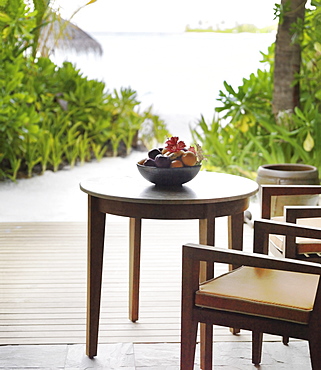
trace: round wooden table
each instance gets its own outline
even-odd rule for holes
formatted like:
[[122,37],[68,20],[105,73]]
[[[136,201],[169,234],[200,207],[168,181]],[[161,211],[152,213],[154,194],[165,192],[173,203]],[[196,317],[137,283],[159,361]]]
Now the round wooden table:
[[[87,294],[87,355],[91,358],[96,357],[99,323],[102,272],[106,214],[130,217],[130,242],[129,248],[130,254],[129,285],[129,318],[133,321],[138,320],[139,299],[140,253],[142,219],[169,219],[174,220],[199,219],[199,243],[214,246],[215,238],[215,217],[229,216],[229,248],[241,250],[243,245],[243,231],[244,211],[248,208],[250,199],[258,190],[258,184],[254,181],[242,177],[219,173],[201,171],[191,182],[178,187],[159,187],[150,183],[140,176],[140,174],[128,176],[114,176],[86,180],[80,183],[81,190],[88,194],[88,271]],[[212,276],[212,269],[210,265],[202,271],[201,281]]]

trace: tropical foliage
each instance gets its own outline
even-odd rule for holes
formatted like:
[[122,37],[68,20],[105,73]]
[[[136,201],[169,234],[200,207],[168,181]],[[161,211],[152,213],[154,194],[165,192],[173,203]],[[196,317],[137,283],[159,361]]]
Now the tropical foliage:
[[[152,145],[152,139],[162,142],[168,134],[164,122],[149,109],[140,113],[136,91],[124,87],[118,91],[108,91],[104,83],[86,78],[70,63],[65,63],[59,68],[48,58],[36,56],[39,24],[38,11],[30,11],[23,0],[0,0],[0,57],[2,62],[0,66],[0,179],[8,179],[14,180],[19,176],[30,176],[35,172],[42,172],[48,169],[57,170],[66,164],[73,165],[94,159],[99,159],[108,154],[117,155],[122,147],[127,154],[136,143],[138,135],[145,146]],[[35,5],[48,5],[46,0],[34,1]]]
[[[297,78],[301,83],[300,106],[296,108],[294,113],[284,111],[276,117],[272,112],[273,77],[274,59],[274,43],[263,56],[262,62],[267,64],[268,68],[260,70],[243,79],[243,83],[236,89],[224,81],[224,90],[220,91],[218,100],[221,106],[215,108],[216,113],[211,122],[207,122],[202,116],[193,132],[194,140],[200,142],[205,153],[209,154],[207,164],[207,168],[251,177],[255,177],[256,170],[260,165],[270,163],[304,163],[317,166],[321,172],[321,26],[321,1],[312,1],[313,9],[307,9],[301,42],[302,58],[302,64],[301,71]],[[297,31],[294,26],[293,32]]]

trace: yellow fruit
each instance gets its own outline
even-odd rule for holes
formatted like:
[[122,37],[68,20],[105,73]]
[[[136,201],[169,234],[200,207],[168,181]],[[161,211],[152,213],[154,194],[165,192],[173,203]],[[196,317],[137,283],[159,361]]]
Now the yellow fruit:
[[146,160],[146,158],[143,159],[139,161],[138,160],[138,164],[143,165]]
[[197,158],[195,154],[194,153],[190,151],[187,151],[182,155],[181,159],[184,165],[189,166],[194,166],[196,163],[197,162]]
[[184,167],[183,163],[179,160],[173,160],[170,165],[171,168],[175,168]]
[[167,154],[172,161],[180,157],[184,154],[184,151],[181,150]]
[[162,150],[162,153],[163,155],[168,154],[166,155],[170,154],[169,150],[165,148]]

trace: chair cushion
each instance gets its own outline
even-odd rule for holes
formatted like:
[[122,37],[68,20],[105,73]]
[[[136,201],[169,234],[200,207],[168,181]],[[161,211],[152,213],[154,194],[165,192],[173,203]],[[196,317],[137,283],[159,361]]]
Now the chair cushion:
[[[301,238],[296,238],[297,249],[297,253],[303,255],[307,257],[310,255],[320,254],[321,258],[321,239],[315,239]],[[270,235],[270,241],[275,248],[281,253],[283,253],[284,247],[284,243],[285,237],[281,235]],[[314,227],[321,228],[321,218],[305,218],[297,220],[297,224],[301,225]],[[284,222],[284,217],[276,217],[272,219],[274,220]]]
[[309,320],[309,315],[313,307],[319,276],[315,275],[284,271],[272,270],[244,266],[206,282],[200,286],[195,297],[195,303],[197,306],[240,313],[266,317],[306,324]]

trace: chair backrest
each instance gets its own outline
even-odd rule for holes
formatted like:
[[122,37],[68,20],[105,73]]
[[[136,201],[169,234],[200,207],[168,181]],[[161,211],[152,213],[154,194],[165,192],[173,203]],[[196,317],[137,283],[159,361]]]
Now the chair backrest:
[[[309,261],[320,262],[321,246],[319,241],[297,239],[295,236],[281,237],[272,235],[270,239],[270,248],[273,254],[281,257],[305,259],[309,257]],[[270,219],[272,215],[272,199],[276,196],[288,196],[290,195],[294,197],[297,195],[317,195],[318,198],[321,193],[321,186],[317,185],[262,185],[261,209],[262,213],[262,218],[266,219]],[[273,217],[274,220],[293,223],[297,223],[303,225],[321,228],[321,207],[317,206],[286,206],[284,209],[284,217]]]
[[261,214],[262,218],[267,219],[271,219],[272,209],[272,197],[279,196],[288,196],[311,195],[321,195],[321,186],[317,185],[261,185]]

